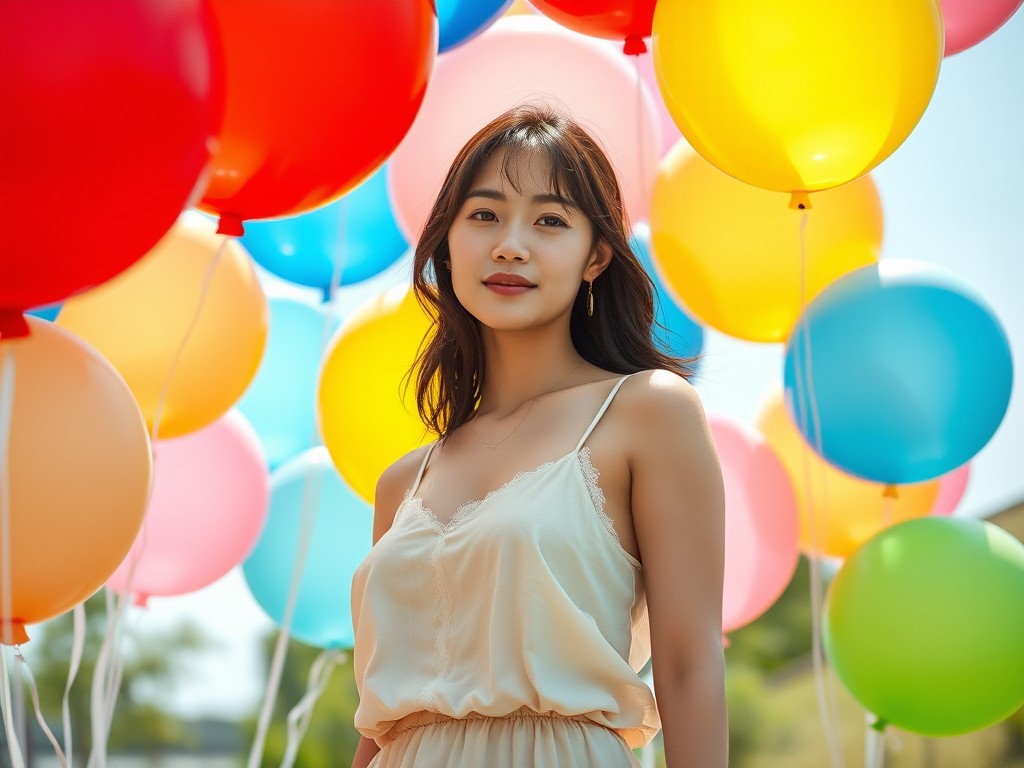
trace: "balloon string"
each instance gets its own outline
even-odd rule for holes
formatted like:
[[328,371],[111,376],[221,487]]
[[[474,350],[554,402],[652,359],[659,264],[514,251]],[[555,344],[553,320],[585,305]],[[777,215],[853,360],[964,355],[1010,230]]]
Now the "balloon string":
[[10,673],[7,660],[8,646],[4,645],[0,647],[0,676],[2,676],[2,710],[4,726],[10,756],[11,768],[25,768],[24,759],[12,717],[12,697]]
[[865,768],[883,768],[885,755],[885,736],[884,731],[880,730],[873,725],[873,717],[870,713],[866,713],[865,718]]
[[299,748],[310,724],[315,704],[326,689],[335,667],[347,660],[347,656],[338,649],[326,649],[319,654],[311,666],[306,694],[290,711],[287,718],[287,745],[285,755],[280,768],[293,768]]
[[643,140],[643,82],[639,55],[633,57],[634,61],[636,77],[635,119],[637,148],[637,157],[639,166],[640,194],[642,199],[649,204],[649,191],[648,186],[646,154],[647,156],[647,148]]
[[[302,574],[306,561],[318,510],[321,483],[313,483],[312,467],[308,466],[305,475],[298,544],[280,631],[276,641],[264,697],[258,719],[257,729],[247,763],[247,768],[258,768],[262,760],[269,727],[287,653],[287,646]],[[333,264],[331,282],[327,292],[328,305],[332,303],[340,283],[344,260],[343,246]],[[333,306],[325,314],[321,334],[321,350],[325,349],[330,337]],[[339,227],[343,236],[346,228],[348,205],[346,201],[340,205],[340,220]],[[317,429],[315,424],[310,435],[309,449],[318,445]],[[344,236],[338,239],[343,244]]]
[[86,616],[84,604],[80,603],[72,609],[73,631],[72,650],[69,665],[69,671],[61,706],[64,741],[64,752],[66,756],[68,768],[72,768],[73,760],[73,742],[72,725],[70,715],[70,693],[79,670],[83,656],[85,638]]
[[53,748],[60,768],[68,768],[68,762],[65,755],[60,746],[42,715],[39,700],[37,687],[30,669],[21,654],[17,653],[16,657],[29,689],[35,716],[37,722]]
[[[835,709],[834,697],[827,683],[821,633],[823,605],[820,559],[826,541],[824,511],[828,511],[825,489],[825,479],[820,473],[821,507],[815,503],[815,485],[812,481],[809,455],[804,450],[802,464],[808,511],[808,525],[812,545],[809,560],[812,619],[812,658],[819,711],[833,767],[843,768],[844,763],[838,730],[834,725]],[[802,432],[806,433],[808,424],[807,406],[809,401],[816,445],[821,453],[821,437],[818,427],[819,415],[816,401],[813,395],[812,363],[809,328],[806,310],[806,282],[807,264],[806,229],[808,214],[806,208],[800,216],[800,328],[804,342],[804,359],[797,358],[795,367],[796,401],[797,416]],[[810,392],[811,397],[805,399],[805,386]]]
[[2,632],[0,639],[3,645],[12,645],[14,640],[13,623],[13,611],[11,547],[11,506],[9,476],[10,471],[9,458],[15,388],[15,358],[11,343],[0,344],[0,566],[3,570],[0,575],[0,625]]

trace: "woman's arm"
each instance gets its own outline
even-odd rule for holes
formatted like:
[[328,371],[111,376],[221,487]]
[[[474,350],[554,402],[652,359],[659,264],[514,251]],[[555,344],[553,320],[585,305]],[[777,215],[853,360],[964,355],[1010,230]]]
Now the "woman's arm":
[[[426,449],[421,447],[398,460],[383,472],[376,486],[374,501],[374,521],[372,539],[373,545],[390,529],[403,496],[405,488],[411,487]],[[360,739],[351,768],[365,768],[380,749],[374,740],[360,735]]]
[[691,385],[671,372],[657,371],[641,375],[629,399],[628,423],[633,425],[628,443],[633,521],[642,561],[650,618],[655,691],[662,723],[667,768],[726,768],[728,761],[728,734],[722,641],[722,597],[724,570],[724,486],[718,458],[699,398]]

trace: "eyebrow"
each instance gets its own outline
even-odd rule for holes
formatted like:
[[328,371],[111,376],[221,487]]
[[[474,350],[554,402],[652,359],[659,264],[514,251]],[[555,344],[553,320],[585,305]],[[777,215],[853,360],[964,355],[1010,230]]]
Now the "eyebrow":
[[[578,206],[570,199],[551,193],[544,193],[532,196],[532,203],[536,204],[551,203],[558,204],[564,208],[578,210]],[[507,196],[499,190],[489,188],[479,188],[471,190],[467,195],[466,199],[477,197],[496,200],[502,202],[507,202]]]

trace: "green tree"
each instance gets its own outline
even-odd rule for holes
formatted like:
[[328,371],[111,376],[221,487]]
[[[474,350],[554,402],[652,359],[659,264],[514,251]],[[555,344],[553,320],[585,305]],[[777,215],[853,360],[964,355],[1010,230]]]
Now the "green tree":
[[[184,623],[158,633],[137,631],[132,621],[125,621],[121,647],[126,661],[108,743],[108,751],[134,751],[157,757],[169,746],[188,746],[191,736],[182,721],[167,710],[160,700],[186,670],[190,655],[209,646],[209,641],[194,624]],[[61,739],[61,704],[68,674],[73,643],[73,622],[71,612],[43,624],[40,634],[22,649],[38,686],[42,713],[55,734]],[[86,601],[86,627],[83,659],[69,698],[70,719],[76,764],[83,764],[91,745],[91,686],[98,654],[107,626],[104,596],[100,593]],[[42,734],[36,733],[32,741],[38,744]]]

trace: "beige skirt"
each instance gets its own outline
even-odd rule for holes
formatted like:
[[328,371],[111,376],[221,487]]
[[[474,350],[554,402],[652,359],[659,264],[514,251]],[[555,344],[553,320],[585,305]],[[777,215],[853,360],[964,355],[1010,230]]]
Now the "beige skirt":
[[581,716],[566,716],[555,713],[537,713],[525,707],[502,717],[490,717],[474,713],[459,719],[431,712],[417,712],[398,721],[381,740],[381,750],[369,764],[368,768],[454,768],[458,767],[517,768],[540,766],[547,768],[641,768],[639,761],[618,733]]

